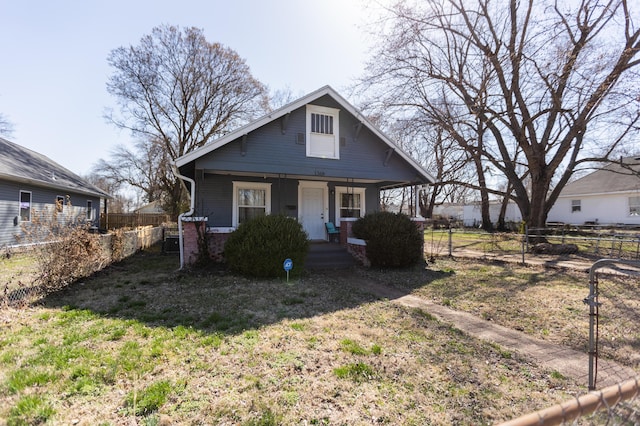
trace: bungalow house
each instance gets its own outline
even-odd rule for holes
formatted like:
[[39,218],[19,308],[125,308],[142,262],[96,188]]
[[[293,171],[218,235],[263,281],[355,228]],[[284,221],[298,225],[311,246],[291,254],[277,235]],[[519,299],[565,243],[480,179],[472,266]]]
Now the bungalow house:
[[548,214],[548,222],[553,222],[577,225],[589,224],[593,225],[598,224],[603,226],[610,225],[623,225],[640,226],[640,157],[627,157],[589,174],[566,185]]
[[[181,178],[190,183],[192,208],[189,213],[181,215],[185,221],[202,221],[206,225],[213,257],[219,260],[227,236],[242,222],[258,215],[271,214],[283,214],[300,221],[310,240],[329,240],[325,226],[330,221],[340,228],[341,243],[346,244],[351,224],[360,217],[380,209],[380,191],[388,188],[425,185],[434,182],[434,178],[329,86],[325,86],[196,150],[176,159],[175,165]],[[197,248],[184,223],[184,250],[190,263]]]
[[98,226],[101,200],[105,202],[110,196],[73,173],[45,156],[4,139],[0,138],[0,247],[17,245],[25,242],[25,232],[33,222],[39,220],[40,216],[47,215],[46,220],[53,218],[54,211],[56,219],[62,223],[68,223],[71,219],[75,221],[79,220],[92,226]]

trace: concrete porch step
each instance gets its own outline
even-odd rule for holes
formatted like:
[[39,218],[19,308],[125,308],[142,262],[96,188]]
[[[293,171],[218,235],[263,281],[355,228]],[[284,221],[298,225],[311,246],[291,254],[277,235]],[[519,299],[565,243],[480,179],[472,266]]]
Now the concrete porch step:
[[313,270],[328,269],[346,269],[356,265],[356,261],[348,252],[346,248],[336,243],[320,242],[312,242],[310,246],[308,254],[305,260],[305,268]]

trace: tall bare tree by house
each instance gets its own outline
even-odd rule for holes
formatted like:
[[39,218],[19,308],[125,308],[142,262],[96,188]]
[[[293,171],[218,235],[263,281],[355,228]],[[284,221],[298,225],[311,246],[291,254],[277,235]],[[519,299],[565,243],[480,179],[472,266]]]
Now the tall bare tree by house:
[[117,147],[111,160],[99,162],[96,169],[103,174],[144,190],[148,202],[158,199],[175,214],[179,212],[182,194],[180,181],[170,173],[170,163],[177,158],[198,148],[249,120],[268,106],[267,89],[252,76],[249,67],[235,51],[220,44],[207,41],[202,30],[192,27],[183,29],[166,25],[155,28],[135,46],[117,48],[110,52],[108,62],[114,71],[107,83],[107,91],[116,98],[120,114],[110,111],[106,118],[118,127],[129,130],[138,142],[134,148]]
[[4,114],[0,114],[0,136],[10,136],[13,132],[13,124],[9,120]]
[[640,89],[637,83],[640,47],[639,6],[626,0],[560,2],[552,0],[475,0],[429,0],[414,2],[401,0],[388,10],[387,20],[380,23],[382,37],[359,87],[362,93],[371,95],[370,106],[406,117],[416,111],[428,116],[465,150],[475,165],[477,180],[462,183],[485,194],[511,199],[516,202],[525,220],[533,227],[543,226],[552,205],[578,165],[589,162],[614,160],[623,152],[636,149],[634,137],[640,117]]

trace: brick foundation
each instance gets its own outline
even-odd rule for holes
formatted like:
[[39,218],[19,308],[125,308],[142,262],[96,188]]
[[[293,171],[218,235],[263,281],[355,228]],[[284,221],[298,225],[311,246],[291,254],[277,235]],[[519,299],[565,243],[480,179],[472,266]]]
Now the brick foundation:
[[183,221],[183,234],[184,254],[185,264],[192,264],[196,262],[199,256],[198,237],[198,231],[204,231],[208,242],[209,256],[214,262],[223,262],[224,259],[222,255],[226,241],[233,229],[229,228],[215,228],[211,229],[206,227],[207,218],[186,218]]
[[[207,218],[184,218],[190,220],[183,220],[183,236],[185,264],[193,264],[198,258],[199,249],[198,246],[198,227],[201,229],[206,229],[206,224]],[[357,218],[347,218],[340,221],[340,244],[346,247],[349,253],[361,264],[367,267],[371,264],[366,256],[366,242],[359,240],[353,238],[352,227]],[[210,258],[216,262],[223,262],[224,258],[222,254],[224,250],[224,246],[234,228],[214,228],[206,230],[206,236],[208,240],[209,252]],[[425,220],[422,218],[412,218],[412,219],[420,231],[424,233]]]
[[210,258],[216,262],[220,263],[224,261],[223,253],[225,244],[231,233],[211,232],[211,231],[207,233],[209,245]]

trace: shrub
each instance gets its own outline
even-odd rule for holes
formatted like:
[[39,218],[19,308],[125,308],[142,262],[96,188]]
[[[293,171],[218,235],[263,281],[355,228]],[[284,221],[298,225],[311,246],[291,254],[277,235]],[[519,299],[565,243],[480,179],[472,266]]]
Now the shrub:
[[368,214],[354,223],[353,232],[357,238],[363,239],[367,242],[366,255],[373,267],[407,267],[415,264],[423,258],[423,249],[424,237],[413,221],[406,215],[387,212],[376,212]]
[[282,215],[269,215],[252,219],[240,225],[229,237],[225,244],[224,251],[224,257],[230,269],[235,272],[245,275],[256,277],[273,277],[282,276],[284,259],[290,258],[293,262],[294,267],[290,273],[295,276],[300,274],[308,250],[309,244],[307,236],[302,227],[295,219]]
[[89,224],[84,221],[84,209],[74,208],[70,203],[66,203],[66,213],[62,214],[55,208],[46,208],[41,211],[33,211],[31,221],[22,224],[23,234],[17,242],[33,244],[37,272],[33,283],[39,285],[40,290],[46,293],[60,289],[77,280],[88,276],[101,269],[108,264],[110,260],[109,249],[118,251],[118,238],[114,237],[116,242],[114,247],[105,248],[101,243],[100,235],[90,232]]

